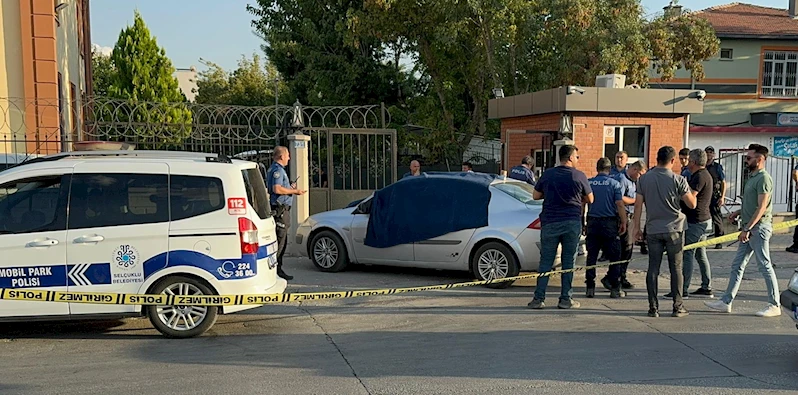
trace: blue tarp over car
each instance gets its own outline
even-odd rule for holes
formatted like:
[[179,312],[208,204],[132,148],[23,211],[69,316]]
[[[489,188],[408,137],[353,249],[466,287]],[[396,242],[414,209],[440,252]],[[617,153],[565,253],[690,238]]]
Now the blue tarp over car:
[[489,186],[496,176],[478,173],[440,173],[430,172],[418,176],[405,178],[380,190],[376,191],[371,203],[369,220],[364,245],[376,248],[384,248],[426,240],[444,235],[451,232],[488,226],[488,207],[491,195]]

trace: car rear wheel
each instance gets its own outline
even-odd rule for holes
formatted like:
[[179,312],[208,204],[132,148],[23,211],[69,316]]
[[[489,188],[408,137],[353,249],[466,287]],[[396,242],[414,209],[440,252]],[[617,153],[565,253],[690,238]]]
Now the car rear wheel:
[[[471,264],[471,269],[474,276],[479,280],[491,280],[517,276],[520,272],[520,265],[511,250],[503,244],[496,242],[490,242],[483,245],[474,253]],[[486,287],[499,289],[509,287],[515,281],[504,281],[499,283],[487,284]]]
[[[164,335],[171,338],[189,338],[199,336],[209,329],[216,322],[219,306],[199,306],[163,305],[159,306],[151,305],[147,307],[148,317],[155,328]],[[152,290],[152,294],[181,295],[190,295],[194,296],[213,295],[212,290],[203,283],[192,278],[181,276],[168,276],[159,282]]]
[[324,230],[315,235],[311,241],[309,254],[312,261],[319,270],[326,272],[338,272],[344,270],[348,265],[348,257],[345,244],[341,238],[335,233],[328,230]]

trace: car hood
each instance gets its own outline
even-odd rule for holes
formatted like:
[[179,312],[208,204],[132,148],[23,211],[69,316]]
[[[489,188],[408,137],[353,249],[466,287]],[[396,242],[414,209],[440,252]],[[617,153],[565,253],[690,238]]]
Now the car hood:
[[312,215],[306,219],[303,225],[314,226],[319,223],[337,224],[342,226],[350,222],[353,216],[352,212],[357,208],[353,207],[350,207],[348,208],[344,208],[323,212]]

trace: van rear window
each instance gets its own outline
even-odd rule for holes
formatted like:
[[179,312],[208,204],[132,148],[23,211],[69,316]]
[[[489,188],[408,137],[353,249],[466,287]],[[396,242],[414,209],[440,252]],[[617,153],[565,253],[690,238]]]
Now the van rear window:
[[248,201],[258,215],[260,219],[267,219],[272,215],[271,212],[268,193],[262,176],[260,172],[257,168],[241,170],[245,186]]

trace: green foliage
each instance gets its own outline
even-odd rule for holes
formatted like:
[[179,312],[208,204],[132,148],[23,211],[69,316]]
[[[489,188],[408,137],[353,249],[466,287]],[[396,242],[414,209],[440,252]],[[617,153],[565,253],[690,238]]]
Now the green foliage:
[[[179,89],[177,79],[172,76],[175,70],[165,52],[151,35],[141,15],[136,11],[134,15],[134,23],[121,31],[110,58],[114,70],[107,93],[110,98],[127,100],[129,104],[127,110],[119,112],[118,121],[148,124],[137,133],[141,136],[153,136],[153,144],[161,148],[167,144],[177,144],[185,140],[191,133],[192,112],[184,105],[175,105],[152,107],[142,103],[176,103],[185,102],[186,98]],[[156,137],[166,135],[167,139]]]
[[705,76],[702,61],[717,55],[720,49],[720,40],[716,37],[713,27],[704,19],[693,17],[688,14],[684,14],[674,17],[662,16],[657,18],[648,25],[647,35],[651,44],[653,56],[659,59],[655,63],[657,73],[662,75],[663,81],[673,78],[676,70],[683,68],[690,70],[692,79],[700,82]]
[[95,50],[92,50],[92,83],[93,91],[95,96],[107,96],[114,77],[115,70],[109,56],[103,54]]
[[263,64],[259,55],[253,55],[251,60],[243,56],[238,63],[238,68],[232,72],[228,72],[215,63],[206,61],[202,62],[208,69],[198,73],[196,102],[206,104],[224,104],[250,106],[273,106],[275,102],[275,88],[277,87],[277,97],[282,104],[292,104],[294,99],[291,95],[285,82],[281,80],[277,82],[279,75],[275,67],[269,63]]

